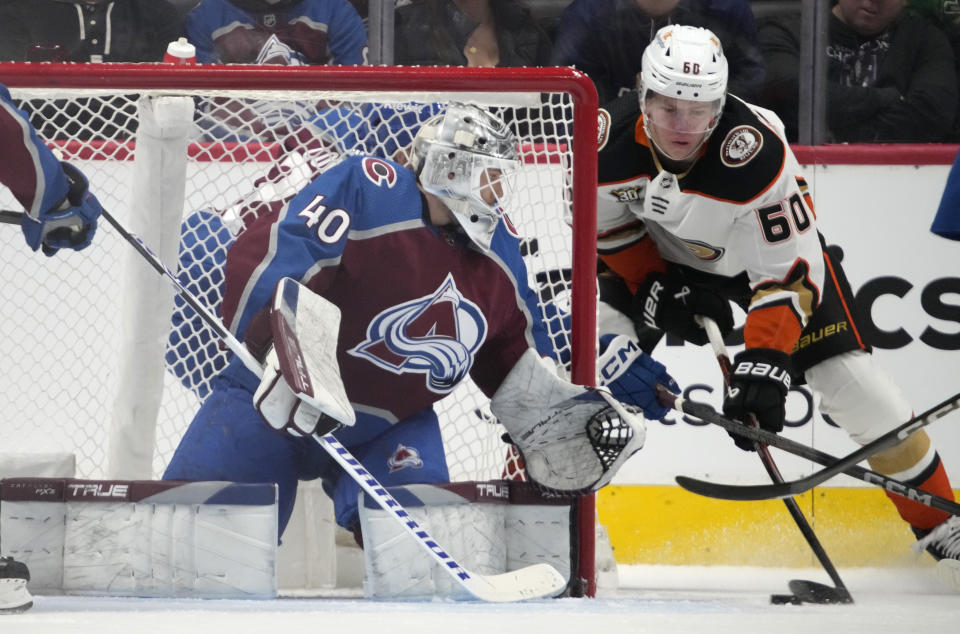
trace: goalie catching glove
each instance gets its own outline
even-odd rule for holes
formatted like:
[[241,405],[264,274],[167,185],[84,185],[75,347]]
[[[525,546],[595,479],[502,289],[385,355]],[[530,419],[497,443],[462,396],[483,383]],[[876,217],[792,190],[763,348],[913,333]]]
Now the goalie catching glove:
[[617,401],[606,388],[587,388],[570,383],[556,376],[550,361],[541,359],[534,350],[527,350],[507,375],[491,401],[491,411],[501,422],[522,455],[528,477],[547,494],[563,496],[580,496],[597,490],[608,484],[627,459],[642,448],[645,438],[645,423],[643,417]]
[[340,311],[336,306],[290,278],[283,278],[276,287],[270,309],[269,318],[274,345],[269,350],[260,384],[254,395],[254,404],[263,419],[277,431],[285,431],[295,436],[325,435],[344,425],[353,426],[355,417],[340,376],[336,353],[340,319]]

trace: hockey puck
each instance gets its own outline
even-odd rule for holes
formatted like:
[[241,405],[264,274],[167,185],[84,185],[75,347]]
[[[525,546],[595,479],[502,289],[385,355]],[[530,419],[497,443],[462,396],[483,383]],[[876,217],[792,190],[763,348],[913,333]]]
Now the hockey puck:
[[770,597],[770,603],[774,605],[801,605],[802,603],[800,598],[793,594],[772,594]]

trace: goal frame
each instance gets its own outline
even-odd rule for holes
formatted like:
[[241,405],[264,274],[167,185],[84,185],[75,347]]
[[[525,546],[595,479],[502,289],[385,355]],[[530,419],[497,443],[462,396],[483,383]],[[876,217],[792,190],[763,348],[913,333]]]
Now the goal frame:
[[[597,127],[598,96],[592,82],[584,73],[565,67],[533,68],[402,67],[369,66],[277,67],[242,65],[215,66],[211,65],[177,66],[162,64],[131,64],[17,63],[0,63],[0,82],[10,88],[41,89],[90,89],[130,92],[167,89],[206,91],[248,89],[284,91],[297,89],[379,92],[440,91],[448,93],[506,93],[561,92],[569,94],[573,104],[572,151],[573,156],[571,205],[576,215],[576,229],[571,236],[574,258],[586,261],[596,254]],[[590,386],[595,383],[596,297],[596,276],[592,267],[575,267],[572,272],[571,289],[572,302],[571,381]],[[596,589],[594,551],[595,501],[592,495],[579,500],[578,531],[581,538],[579,569],[585,582],[584,595],[593,596]]]

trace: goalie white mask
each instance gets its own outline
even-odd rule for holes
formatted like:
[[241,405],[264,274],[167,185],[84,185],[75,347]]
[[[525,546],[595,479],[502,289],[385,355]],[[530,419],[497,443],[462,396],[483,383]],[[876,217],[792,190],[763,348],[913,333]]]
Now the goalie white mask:
[[658,149],[672,159],[682,161],[693,158],[718,123],[724,107],[728,76],[728,66],[719,39],[710,31],[704,28],[678,25],[670,25],[659,29],[653,42],[644,50],[638,88],[645,133]]
[[470,239],[483,250],[489,250],[493,234],[502,214],[502,203],[509,181],[509,175],[519,167],[517,140],[504,122],[487,111],[471,105],[451,104],[445,112],[428,120],[417,133],[413,147],[412,164],[424,191],[437,196],[447,205]]

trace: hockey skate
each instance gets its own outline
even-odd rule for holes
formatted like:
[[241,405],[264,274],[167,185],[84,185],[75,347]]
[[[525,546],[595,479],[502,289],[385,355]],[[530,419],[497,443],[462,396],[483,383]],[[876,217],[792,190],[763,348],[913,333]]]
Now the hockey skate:
[[33,605],[32,597],[27,589],[27,583],[30,578],[28,569],[25,564],[15,560],[11,557],[0,557],[0,614],[14,614],[26,611]]
[[943,522],[929,531],[926,535],[919,535],[920,539],[913,546],[915,551],[920,552],[925,549],[937,560],[937,574],[941,581],[956,591],[960,592],[960,517],[954,516]]

